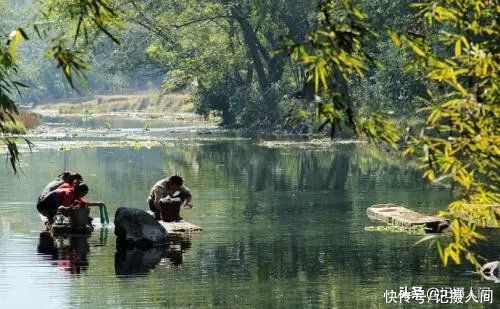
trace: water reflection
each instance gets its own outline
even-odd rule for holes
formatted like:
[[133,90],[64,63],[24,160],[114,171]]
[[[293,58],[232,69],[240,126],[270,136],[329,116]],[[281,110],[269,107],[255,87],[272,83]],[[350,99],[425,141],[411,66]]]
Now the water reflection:
[[131,248],[121,247],[117,247],[117,250],[115,254],[115,274],[118,276],[142,276],[146,275],[162,261],[168,260],[172,265],[177,266],[181,265],[183,262],[183,254],[191,248],[191,235],[170,235],[169,243],[163,246],[148,248],[141,248],[135,247]]
[[[25,173],[18,177],[10,175],[7,169],[0,169],[0,308],[15,307],[17,295],[35,292],[49,300],[54,300],[54,287],[67,287],[62,295],[60,307],[115,307],[137,308],[150,307],[173,308],[194,307],[311,308],[364,308],[385,306],[383,291],[416,284],[425,288],[446,286],[463,287],[493,287],[493,281],[481,281],[467,273],[468,265],[443,268],[436,249],[412,245],[420,238],[401,234],[369,233],[363,227],[374,224],[366,217],[366,208],[377,203],[394,202],[425,213],[433,213],[447,205],[450,197],[449,190],[425,185],[419,172],[390,154],[374,152],[362,145],[340,145],[327,150],[261,148],[252,142],[230,142],[184,143],[175,147],[134,149],[117,147],[27,154],[23,159]],[[183,215],[187,220],[203,227],[203,231],[189,239],[149,251],[135,249],[116,251],[114,233],[107,234],[96,229],[89,241],[92,250],[86,257],[91,266],[82,266],[85,280],[74,276],[49,276],[57,270],[48,263],[56,264],[62,254],[55,240],[40,244],[39,251],[46,261],[40,263],[40,257],[33,255],[38,239],[39,217],[32,204],[54,171],[65,169],[85,171],[86,181],[92,186],[89,199],[106,201],[111,215],[120,206],[144,209],[146,196],[155,181],[173,173],[184,174],[188,186],[195,194],[195,208]],[[498,260],[500,236],[495,230],[480,250],[490,260]],[[20,203],[31,203],[29,207],[20,207]],[[166,290],[165,283],[176,282]]]
[[49,231],[44,231],[40,233],[39,243],[37,249],[38,253],[46,257],[54,262],[53,265],[71,274],[80,274],[88,269],[89,262],[88,261],[89,250],[88,235],[73,235],[53,236]]

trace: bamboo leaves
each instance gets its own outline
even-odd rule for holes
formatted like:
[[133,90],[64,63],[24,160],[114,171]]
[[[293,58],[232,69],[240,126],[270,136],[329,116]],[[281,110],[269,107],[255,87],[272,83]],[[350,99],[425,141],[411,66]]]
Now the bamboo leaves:
[[8,159],[15,173],[17,171],[16,167],[19,157],[19,152],[15,140],[9,137],[9,130],[8,126],[15,123],[14,115],[18,113],[18,111],[12,96],[13,91],[17,90],[19,93],[19,87],[25,87],[25,85],[12,79],[12,77],[17,71],[16,58],[18,45],[24,40],[29,39],[22,28],[18,28],[11,32],[5,44],[0,50],[0,144],[7,146]]
[[[49,25],[47,29],[41,29],[42,25],[35,23],[32,27],[40,39],[45,40],[51,43],[47,56],[55,60],[71,87],[76,89],[74,78],[75,75],[85,87],[85,77],[84,72],[88,67],[83,58],[83,54],[80,50],[82,46],[77,46],[78,37],[84,37],[84,44],[88,44],[88,31],[93,29],[104,34],[114,41],[119,43],[109,30],[109,26],[117,24],[117,14],[108,0],[44,0],[41,5],[47,10],[42,15],[48,19],[52,19],[50,24],[55,20],[54,16],[61,18],[63,24],[70,25],[67,32],[56,32],[54,25]],[[13,115],[18,113],[16,106],[11,94],[15,90],[20,93],[20,87],[26,87],[23,83],[11,79],[17,72],[16,56],[18,47],[21,42],[28,39],[26,32],[20,27],[10,33],[7,40],[0,50],[0,142],[7,147],[8,155],[12,168],[16,173],[16,163],[19,157],[16,141],[9,137],[5,127],[8,121],[14,121]],[[73,33],[73,46],[68,46],[66,37]],[[49,33],[54,35],[48,38]],[[31,148],[30,143],[26,141]]]
[[[364,21],[366,15],[347,1],[341,1],[341,5],[332,0],[325,0],[320,3],[319,26],[311,33],[307,42],[301,43],[289,41],[285,47],[292,59],[298,62],[305,68],[306,82],[313,85],[314,92],[319,98],[317,106],[317,117],[320,122],[319,130],[323,129],[326,125],[330,123],[333,137],[335,126],[342,128],[343,123],[348,125],[355,133],[359,132],[352,107],[346,90],[349,78],[353,76],[364,77],[364,73],[368,68],[368,64],[373,62],[365,50],[365,44],[375,36]],[[394,139],[385,137],[388,141]],[[376,133],[372,127],[372,133]],[[337,19],[332,18],[337,15]]]
[[[441,214],[452,218],[451,228],[453,239],[437,244],[437,249],[444,264],[448,264],[450,260],[458,264],[463,261],[462,255],[478,268],[477,254],[470,249],[471,245],[485,238],[476,231],[476,226],[489,227],[500,227],[500,220],[497,211],[500,200],[498,185],[500,178],[498,123],[500,114],[499,107],[498,48],[494,34],[498,35],[500,29],[495,21],[495,17],[500,8],[497,2],[479,0],[469,1],[439,0],[441,1],[421,1],[413,6],[419,9],[418,17],[429,26],[437,26],[448,31],[442,31],[436,41],[431,37],[423,39],[409,35],[390,33],[396,45],[401,48],[408,47],[417,56],[414,69],[424,71],[431,85],[437,85],[442,90],[438,93],[429,92],[433,105],[427,111],[426,128],[413,140],[413,144],[407,152],[417,156],[424,164],[425,171],[424,176],[431,181],[437,178],[451,179],[458,189],[459,198],[448,205],[448,210]],[[438,42],[450,47],[447,52],[440,51],[437,47]]]

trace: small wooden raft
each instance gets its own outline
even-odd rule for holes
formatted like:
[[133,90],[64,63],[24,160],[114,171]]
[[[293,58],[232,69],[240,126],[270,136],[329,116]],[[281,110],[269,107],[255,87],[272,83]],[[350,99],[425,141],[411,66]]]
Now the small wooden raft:
[[172,234],[187,233],[199,231],[203,230],[202,229],[202,228],[191,223],[183,220],[178,222],[165,222],[161,220],[157,221],[166,229],[168,233]]
[[367,208],[367,213],[368,217],[388,223],[394,225],[411,226],[420,225],[424,225],[431,230],[437,229],[438,226],[444,222],[444,220],[440,218],[430,216],[416,212],[399,205],[393,204],[377,204]]
[[[162,220],[158,220],[158,224],[159,223],[165,228],[168,233],[173,234],[177,234],[194,232],[203,230],[202,229],[202,228],[191,223],[183,220],[176,222],[166,222]],[[150,211],[146,211],[151,215],[154,216],[154,213]]]

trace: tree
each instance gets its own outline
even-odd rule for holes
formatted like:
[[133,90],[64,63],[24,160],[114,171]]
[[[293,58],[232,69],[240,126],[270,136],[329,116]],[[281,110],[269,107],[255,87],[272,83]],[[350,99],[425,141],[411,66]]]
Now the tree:
[[[42,3],[46,11],[44,15],[57,14],[65,19],[63,31],[48,31],[56,29],[57,25],[45,24],[47,25],[33,24],[33,32],[37,34],[39,38],[50,42],[47,54],[56,62],[71,87],[75,89],[75,77],[84,83],[85,79],[84,71],[89,67],[82,58],[79,44],[88,44],[90,34],[103,33],[115,42],[118,42],[108,29],[115,19],[116,15],[108,0],[47,0]],[[8,135],[5,124],[9,121],[15,122],[14,117],[18,112],[13,96],[16,90],[20,95],[20,88],[27,87],[15,79],[18,70],[17,47],[24,40],[28,40],[28,36],[23,28],[16,28],[10,34],[0,50],[0,143],[6,145],[12,167],[16,172],[16,162],[20,159],[16,141]],[[72,42],[68,42],[68,37],[72,37]],[[50,36],[51,32],[56,34]]]
[[366,13],[366,22],[377,34],[377,39],[367,42],[367,51],[370,56],[380,62],[381,66],[372,68],[367,72],[364,78],[354,78],[350,90],[354,106],[360,116],[366,116],[370,113],[379,110],[391,111],[391,117],[400,119],[404,122],[409,119],[415,120],[415,112],[417,108],[425,106],[423,101],[418,98],[426,95],[426,88],[424,76],[420,72],[406,71],[405,66],[412,56],[410,51],[402,50],[395,46],[386,30],[388,28],[397,29],[401,32],[411,31],[416,28],[426,30],[421,23],[416,22],[413,16],[414,10],[408,5],[415,0],[402,0],[398,1],[384,0],[373,0],[371,1],[357,1],[360,10]]
[[12,78],[17,71],[16,58],[17,45],[23,40],[28,38],[22,29],[18,28],[12,32],[0,50],[0,144],[6,145],[9,153],[11,164],[15,171],[19,153],[15,141],[7,136],[8,132],[6,124],[10,121],[15,123],[14,115],[19,113],[12,97],[14,91],[20,91],[20,88],[25,86]]
[[150,0],[134,4],[134,9],[129,12],[128,20],[149,29],[154,40],[148,50],[152,58],[163,64],[169,72],[166,77],[166,85],[178,89],[189,85],[194,81],[196,102],[199,112],[204,113],[214,111],[222,115],[223,125],[255,126],[258,114],[265,119],[260,122],[272,127],[281,115],[279,102],[283,94],[291,88],[292,72],[285,53],[276,51],[280,49],[286,35],[302,40],[309,28],[309,14],[314,11],[314,4],[309,1],[201,1],[195,0],[183,2]]
[[485,0],[462,1],[452,0],[439,0],[437,1],[421,1],[411,5],[418,10],[417,17],[430,28],[438,28],[439,36],[428,36],[417,33],[398,34],[392,31],[393,40],[398,47],[409,49],[415,54],[415,59],[409,63],[410,68],[424,72],[430,85],[435,86],[428,89],[429,107],[423,110],[426,115],[426,125],[405,152],[415,155],[421,162],[426,170],[424,175],[431,181],[449,180],[457,192],[457,197],[442,214],[452,218],[451,227],[454,239],[435,243],[445,266],[451,258],[456,264],[461,263],[463,256],[478,268],[477,254],[470,249],[473,244],[484,238],[475,228],[480,227],[500,227],[499,169],[500,165],[499,135],[500,111],[499,105],[500,83],[498,72],[499,67],[498,20],[500,9],[498,2]]
[[376,137],[393,144],[397,141],[398,137],[395,130],[379,116],[375,116],[371,119],[357,119],[349,89],[351,76],[356,76],[363,78],[370,64],[378,64],[367,52],[367,45],[376,35],[365,22],[366,15],[356,7],[345,1],[324,0],[320,2],[317,28],[311,32],[308,42],[300,42],[290,41],[287,47],[292,58],[304,66],[304,96],[312,101],[315,95],[320,97],[316,101],[315,111],[317,119],[320,123],[319,130],[329,124],[331,128],[331,137],[335,137],[335,130],[349,128],[357,135],[363,132],[370,138]]

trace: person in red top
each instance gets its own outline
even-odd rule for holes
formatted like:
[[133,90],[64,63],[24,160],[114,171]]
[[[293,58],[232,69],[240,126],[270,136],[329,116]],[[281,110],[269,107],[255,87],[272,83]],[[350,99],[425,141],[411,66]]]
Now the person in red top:
[[98,202],[90,202],[82,198],[88,193],[89,189],[87,185],[83,183],[75,182],[73,186],[67,185],[62,186],[46,195],[37,205],[37,209],[43,216],[47,217],[51,225],[54,221],[54,217],[59,209],[63,211],[67,210],[70,208],[94,206],[102,205],[104,203]]
[[88,192],[88,186],[83,183],[77,183],[74,185],[67,183],[62,185],[57,189],[55,190],[60,198],[61,206],[67,207],[69,208],[84,207],[88,206],[89,202],[83,198]]
[[67,171],[60,174],[57,179],[53,181],[46,185],[46,186],[42,192],[38,200],[40,201],[42,199],[49,193],[55,190],[61,186],[62,185],[66,186],[68,185],[72,186],[75,181],[82,182],[83,180],[82,176],[80,175],[81,174],[68,172]]

